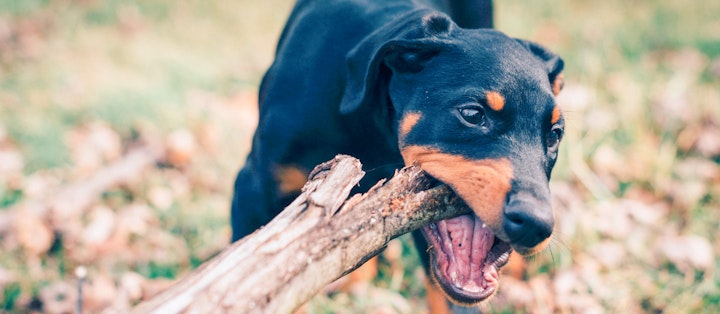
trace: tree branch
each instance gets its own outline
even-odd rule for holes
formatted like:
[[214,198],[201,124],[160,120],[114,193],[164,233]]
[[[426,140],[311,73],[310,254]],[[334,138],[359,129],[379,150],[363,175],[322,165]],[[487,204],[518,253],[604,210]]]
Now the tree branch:
[[368,192],[345,201],[350,191],[364,175],[359,161],[351,157],[339,155],[334,159],[318,166],[313,171],[300,196],[265,227],[234,243],[186,277],[156,297],[141,304],[134,311],[138,313],[219,312],[248,313],[252,312],[289,313],[298,308],[329,283],[350,272],[381,251],[390,240],[432,222],[471,212],[446,185],[430,188],[434,181],[416,166],[406,167],[387,182],[381,181]]

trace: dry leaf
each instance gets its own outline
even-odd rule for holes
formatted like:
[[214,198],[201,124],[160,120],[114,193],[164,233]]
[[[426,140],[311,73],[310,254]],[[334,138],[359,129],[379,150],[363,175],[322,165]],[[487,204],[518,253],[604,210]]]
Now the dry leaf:
[[591,253],[602,266],[609,270],[612,270],[620,267],[628,253],[623,245],[619,243],[612,241],[604,241],[597,244],[590,248]]
[[636,221],[646,226],[656,226],[662,222],[662,220],[666,218],[669,212],[669,208],[667,204],[659,202],[653,205],[649,205],[642,202],[630,199],[624,199],[619,201],[618,206],[623,207],[630,217],[631,217]]
[[113,301],[116,297],[118,292],[114,282],[109,275],[101,274],[102,275],[93,276],[84,286],[83,297],[84,295],[84,309],[90,313],[97,312],[111,305]]
[[60,181],[57,176],[52,175],[48,173],[39,172],[41,173],[35,173],[25,178],[23,185],[23,194],[26,199],[40,199],[45,197],[50,194],[60,185]]
[[397,262],[402,256],[402,250],[403,250],[401,241],[397,239],[394,239],[389,242],[386,248],[383,252],[383,256],[391,263]]
[[571,297],[571,295],[575,293],[579,290],[585,290],[579,287],[582,285],[579,279],[577,274],[571,270],[564,270],[555,275],[553,282],[553,287],[558,296],[558,300],[563,300]]
[[511,306],[515,307],[528,308],[535,302],[535,297],[531,288],[527,282],[516,279],[512,277],[507,276],[501,278],[502,286],[499,290],[495,300],[493,298],[492,305],[503,307],[507,307]]
[[146,279],[141,275],[137,273],[133,272],[127,272],[122,275],[120,282],[120,287],[126,294],[131,302],[135,302],[140,300],[143,296],[143,287],[146,283]]
[[21,153],[16,149],[11,147],[7,147],[4,145],[0,145],[0,177],[2,181],[7,181],[11,177],[18,176],[22,175],[22,171],[24,167],[24,159]]
[[0,210],[0,238],[4,238],[8,233],[12,232],[15,219],[15,214],[18,210]]
[[71,156],[77,171],[82,175],[86,175],[100,168],[103,164],[116,159],[122,154],[122,148],[120,136],[105,123],[96,121],[79,127],[69,132],[66,137]]
[[54,235],[48,224],[34,211],[25,207],[15,213],[15,220],[14,227],[15,235],[19,242],[27,251],[29,253],[35,256],[38,256],[45,253],[51,246],[54,240]]
[[708,187],[705,183],[693,180],[689,181],[675,182],[671,185],[672,189],[668,192],[672,195],[674,201],[673,205],[679,209],[684,210],[691,210],[699,203],[708,192]]
[[690,157],[677,162],[674,169],[677,176],[686,180],[694,179],[706,181],[712,181],[720,178],[720,165],[712,161],[705,159]]
[[617,113],[609,109],[597,107],[589,110],[589,112],[585,115],[584,126],[587,131],[598,134],[606,134],[617,129],[618,127],[618,117]]
[[677,236],[669,235],[665,235],[657,241],[656,246],[658,253],[683,272],[688,272],[694,269],[705,271],[711,271],[714,267],[714,253],[712,245],[710,241],[703,237],[695,235]]
[[148,192],[147,197],[150,204],[155,208],[162,210],[168,210],[173,203],[174,199],[173,191],[167,187],[157,186],[153,186]]
[[625,207],[619,206],[618,202],[612,201],[608,201],[599,204],[595,208],[595,212],[593,216],[583,222],[589,230],[595,230],[605,235],[618,239],[626,238],[634,227]]
[[47,313],[74,313],[77,300],[77,291],[75,285],[63,281],[59,281],[42,288],[39,293],[39,298],[42,303],[43,311]]
[[708,158],[712,158],[720,156],[720,128],[713,124],[706,124],[701,130],[698,136],[697,141],[695,145],[698,152],[704,156]]
[[717,59],[714,59],[709,67],[709,71],[716,79],[720,79],[720,58],[715,58]]
[[118,212],[118,229],[126,230],[127,236],[134,235],[143,236],[147,233],[150,227],[157,226],[157,219],[148,206],[140,203],[135,203],[121,208]]
[[579,114],[597,102],[597,94],[595,89],[587,85],[578,84],[567,80],[562,92],[557,96],[557,101],[561,108],[571,114]]
[[169,163],[175,166],[180,167],[187,165],[195,155],[197,146],[194,135],[189,130],[185,129],[181,129],[173,132],[168,137],[166,143],[166,158]]
[[553,313],[557,305],[554,292],[551,285],[550,278],[544,274],[538,274],[529,279],[529,286],[534,296],[534,304],[533,308],[539,313]]
[[4,268],[0,267],[0,289],[4,289],[7,285],[16,281],[17,280],[16,275],[15,273]]
[[86,244],[95,246],[100,245],[108,240],[115,230],[116,222],[115,213],[107,207],[103,206],[97,206],[88,212],[88,219],[89,221],[83,232],[83,242]]

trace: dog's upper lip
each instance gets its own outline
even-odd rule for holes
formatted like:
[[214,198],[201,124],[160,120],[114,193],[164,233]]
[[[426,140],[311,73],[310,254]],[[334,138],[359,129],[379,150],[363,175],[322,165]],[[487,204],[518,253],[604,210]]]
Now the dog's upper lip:
[[449,297],[461,303],[472,304],[479,302],[493,295],[497,289],[499,276],[498,270],[507,263],[511,249],[508,243],[497,238],[493,232],[474,214],[469,214],[445,220],[426,226],[421,229],[431,248],[432,268],[433,276]]

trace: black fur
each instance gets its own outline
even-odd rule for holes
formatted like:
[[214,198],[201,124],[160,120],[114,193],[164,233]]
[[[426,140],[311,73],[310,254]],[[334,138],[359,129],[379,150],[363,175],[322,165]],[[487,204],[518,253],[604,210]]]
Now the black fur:
[[[243,237],[269,221],[298,194],[279,192],[276,170],[287,165],[307,171],[340,153],[355,156],[361,160],[367,173],[358,190],[366,189],[404,165],[398,144],[398,121],[408,112],[420,112],[423,117],[407,136],[405,142],[439,149],[471,159],[510,158],[514,169],[513,194],[508,196],[507,203],[529,201],[509,211],[522,220],[537,216],[531,205],[549,206],[548,180],[557,155],[546,146],[555,128],[562,127],[562,118],[555,127],[550,121],[555,103],[551,85],[562,69],[562,59],[532,42],[514,39],[494,30],[471,28],[492,27],[491,1],[416,1],[406,0],[299,0],[280,38],[275,60],[263,79],[260,90],[260,120],[246,164],[237,177],[231,215],[234,241]],[[483,93],[496,90],[505,97],[505,108],[498,112],[485,111],[487,127],[483,129],[463,126],[457,115],[457,107],[468,101],[483,103]],[[547,209],[538,216],[547,216]]]

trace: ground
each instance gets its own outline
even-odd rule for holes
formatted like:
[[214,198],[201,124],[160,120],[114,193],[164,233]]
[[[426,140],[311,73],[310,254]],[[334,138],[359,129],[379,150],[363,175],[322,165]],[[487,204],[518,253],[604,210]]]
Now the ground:
[[[0,0],[0,290],[0,312],[73,312],[77,268],[87,269],[84,299],[87,312],[126,308],[160,289],[218,252],[229,240],[228,210],[233,178],[244,161],[257,117],[256,86],[272,58],[275,42],[292,4],[288,1],[202,1]],[[510,0],[496,2],[497,27],[512,36],[532,39],[558,52],[566,60],[566,86],[558,100],[567,117],[567,132],[551,184],[557,224],[551,248],[528,261],[526,272],[519,277],[504,276],[499,295],[484,308],[497,313],[608,312],[690,313],[720,311],[720,241],[717,236],[720,221],[720,59],[720,1],[630,1]],[[425,311],[423,275],[408,236],[392,242],[379,261],[380,274],[373,285],[319,294],[304,309],[309,313],[415,313]]]

